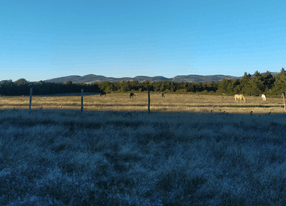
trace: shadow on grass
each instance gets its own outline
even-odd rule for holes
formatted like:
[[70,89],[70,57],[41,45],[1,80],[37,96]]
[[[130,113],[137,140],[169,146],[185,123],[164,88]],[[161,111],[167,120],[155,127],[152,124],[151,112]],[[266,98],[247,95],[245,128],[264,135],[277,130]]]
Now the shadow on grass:
[[286,120],[284,114],[259,115],[218,113],[152,112],[149,116],[148,112],[85,111],[81,115],[80,110],[31,110],[0,110],[0,195],[0,205],[46,205],[50,204],[57,205],[282,205],[286,204],[285,190],[286,178],[284,172],[286,151],[285,132]]

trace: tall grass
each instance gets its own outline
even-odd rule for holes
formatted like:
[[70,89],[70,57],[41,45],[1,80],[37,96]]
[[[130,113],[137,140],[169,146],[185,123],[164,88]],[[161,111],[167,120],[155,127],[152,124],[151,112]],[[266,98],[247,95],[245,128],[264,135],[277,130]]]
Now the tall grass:
[[274,114],[268,115],[216,114],[182,113],[158,113],[130,112],[84,112],[82,116],[79,111],[35,110],[30,113],[26,110],[0,110],[0,205],[177,205],[286,205],[286,186],[285,159],[286,151],[285,132],[286,120],[285,115]]

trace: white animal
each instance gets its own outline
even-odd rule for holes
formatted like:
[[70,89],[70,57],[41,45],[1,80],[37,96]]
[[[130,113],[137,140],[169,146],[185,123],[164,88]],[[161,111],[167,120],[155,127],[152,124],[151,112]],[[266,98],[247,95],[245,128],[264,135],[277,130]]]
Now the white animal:
[[235,94],[234,97],[236,102],[237,99],[242,100],[244,100],[245,103],[245,99],[244,95],[240,94]]
[[265,100],[266,102],[266,97],[263,93],[261,96],[264,102]]

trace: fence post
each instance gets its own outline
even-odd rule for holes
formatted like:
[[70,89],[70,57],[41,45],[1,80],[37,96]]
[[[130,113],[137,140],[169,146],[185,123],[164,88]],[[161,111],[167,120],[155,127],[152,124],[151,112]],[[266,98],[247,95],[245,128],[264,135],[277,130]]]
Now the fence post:
[[148,112],[150,115],[150,92],[148,88]]
[[284,93],[282,93],[283,100],[284,106],[284,113],[286,108],[285,107],[285,102]]
[[83,113],[83,89],[81,89],[81,113]]
[[32,93],[33,89],[31,87],[30,89],[30,98],[29,107],[29,111],[31,111],[31,107],[32,99]]

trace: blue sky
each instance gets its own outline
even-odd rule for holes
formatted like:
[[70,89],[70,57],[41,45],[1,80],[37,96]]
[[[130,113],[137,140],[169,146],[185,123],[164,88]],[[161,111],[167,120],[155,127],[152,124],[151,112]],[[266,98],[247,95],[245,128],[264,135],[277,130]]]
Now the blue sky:
[[267,71],[280,72],[281,68],[286,66],[286,20],[285,15],[286,1],[265,1],[243,0],[239,1],[205,0],[196,1],[142,0],[95,0],[91,1],[83,0],[0,0],[0,80],[16,80],[23,78],[29,81],[37,81],[71,75],[80,75],[95,74],[110,77],[161,76],[170,78],[179,75],[188,75],[192,74],[205,75],[223,74],[237,76],[242,76],[245,72],[253,74],[257,70],[262,73]]

